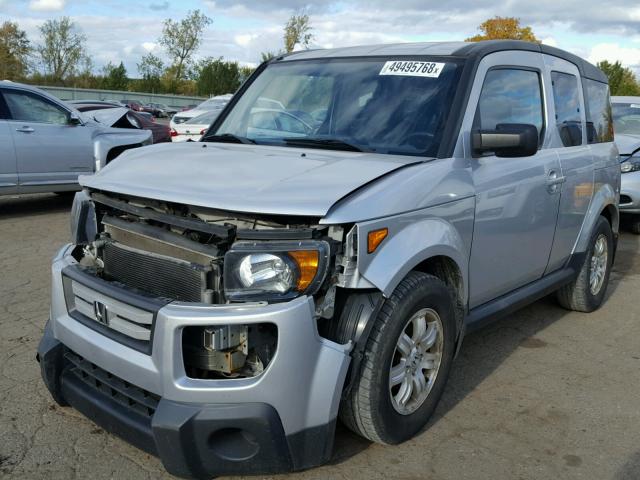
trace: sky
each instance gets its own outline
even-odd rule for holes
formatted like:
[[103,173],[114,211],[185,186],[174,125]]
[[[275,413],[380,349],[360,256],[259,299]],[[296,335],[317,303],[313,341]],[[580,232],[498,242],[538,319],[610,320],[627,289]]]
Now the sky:
[[38,28],[44,21],[65,15],[70,17],[87,38],[86,48],[98,70],[109,62],[117,63],[123,61],[131,78],[138,76],[136,65],[144,54],[151,51],[162,58],[164,54],[157,42],[165,18],[180,19],[191,10],[198,9],[214,20],[205,32],[203,44],[195,58],[221,57],[248,65],[258,65],[261,52],[279,50],[283,47],[282,32],[284,24],[292,13],[306,11],[310,16],[314,36],[313,47],[318,48],[383,43],[462,40],[477,33],[477,26],[486,19],[497,15],[518,17],[524,25],[530,25],[537,37],[545,43],[573,52],[595,63],[601,60],[620,61],[640,75],[640,0],[612,0],[605,3],[601,0],[506,0],[500,3],[493,0],[347,0],[309,2],[304,0],[99,0],[0,0],[0,21],[9,20],[17,22],[35,45],[40,41]]

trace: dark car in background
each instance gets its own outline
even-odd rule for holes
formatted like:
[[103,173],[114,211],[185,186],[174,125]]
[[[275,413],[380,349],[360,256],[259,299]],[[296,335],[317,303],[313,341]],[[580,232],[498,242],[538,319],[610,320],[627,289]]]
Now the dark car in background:
[[167,116],[163,109],[158,106],[158,104],[152,103],[148,103],[141,106],[142,110],[140,111],[149,113],[154,117],[158,118],[162,118]]

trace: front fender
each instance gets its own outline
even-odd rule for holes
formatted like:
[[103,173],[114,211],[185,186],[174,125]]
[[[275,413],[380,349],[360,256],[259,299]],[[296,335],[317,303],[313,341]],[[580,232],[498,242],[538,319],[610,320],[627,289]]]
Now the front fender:
[[[360,274],[388,297],[407,274],[422,262],[436,256],[445,256],[454,261],[458,268],[463,282],[463,291],[459,293],[465,305],[468,297],[468,263],[473,229],[474,197],[469,197],[461,200],[417,211],[358,224],[358,269]],[[389,234],[372,255],[367,253],[367,232],[380,228],[389,228]]]

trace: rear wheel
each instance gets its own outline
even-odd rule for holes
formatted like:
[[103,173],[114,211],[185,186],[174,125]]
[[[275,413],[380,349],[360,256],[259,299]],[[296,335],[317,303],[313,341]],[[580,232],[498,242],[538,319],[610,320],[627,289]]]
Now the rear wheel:
[[596,223],[582,267],[576,279],[571,283],[561,288],[557,293],[557,299],[562,306],[570,310],[585,312],[590,312],[599,308],[604,299],[612,265],[613,255],[613,236],[609,222],[602,215]]
[[631,220],[629,226],[630,231],[635,234],[640,234],[640,215],[634,215]]
[[399,285],[383,305],[374,322],[372,330],[364,349],[364,356],[358,372],[352,372],[354,384],[343,400],[340,413],[341,419],[350,429],[364,437],[379,443],[392,444],[399,443],[412,437],[426,425],[442,394],[453,359],[455,347],[455,305],[452,293],[439,278],[424,273],[412,272]]

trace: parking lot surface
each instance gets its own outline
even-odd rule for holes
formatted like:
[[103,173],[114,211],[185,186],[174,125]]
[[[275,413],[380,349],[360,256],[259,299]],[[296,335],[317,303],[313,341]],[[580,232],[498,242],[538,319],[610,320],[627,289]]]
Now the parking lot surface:
[[[431,423],[418,437],[400,446],[390,447],[367,443],[339,426],[333,458],[329,465],[288,476],[293,479],[477,479],[582,478],[628,480],[640,478],[640,255],[640,236],[622,235],[605,305],[597,312],[589,315],[564,311],[549,297],[466,338],[442,400]],[[71,196],[35,195],[21,198],[0,196],[0,477],[10,479],[36,479],[111,478],[126,479],[169,478],[159,461],[104,431],[71,409],[56,407],[41,381],[35,353],[49,310],[49,266],[52,255],[68,239]]]

